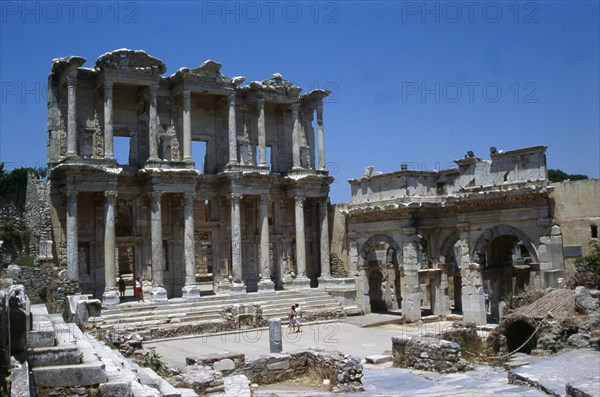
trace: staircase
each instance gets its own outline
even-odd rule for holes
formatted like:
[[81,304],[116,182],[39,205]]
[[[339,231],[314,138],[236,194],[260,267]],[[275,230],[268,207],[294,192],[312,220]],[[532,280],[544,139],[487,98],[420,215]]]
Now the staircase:
[[[31,312],[33,317],[32,330],[28,332],[29,365],[32,370],[34,383],[38,394],[53,393],[61,389],[66,392],[70,390],[92,389],[104,396],[163,397],[180,397],[181,393],[165,381],[161,379],[148,368],[141,368],[127,360],[121,355],[89,334],[85,334],[73,323],[65,323],[60,314],[48,314],[45,305],[31,305]],[[144,381],[140,378],[149,378],[148,371],[158,380],[152,383]]]
[[217,332],[223,330],[222,325],[224,308],[234,305],[244,306],[259,305],[262,310],[262,317],[266,320],[273,318],[280,318],[283,322],[287,322],[290,309],[292,304],[299,303],[303,311],[303,322],[343,317],[347,315],[338,301],[322,289],[307,289],[305,290],[287,290],[265,293],[251,293],[239,295],[214,295],[204,296],[197,301],[190,302],[179,298],[171,299],[167,304],[157,304],[150,302],[140,302],[124,303],[117,306],[103,309],[101,318],[90,318],[90,322],[102,330],[115,330],[119,332],[137,332],[147,340],[165,337],[169,335],[176,336],[188,334]]

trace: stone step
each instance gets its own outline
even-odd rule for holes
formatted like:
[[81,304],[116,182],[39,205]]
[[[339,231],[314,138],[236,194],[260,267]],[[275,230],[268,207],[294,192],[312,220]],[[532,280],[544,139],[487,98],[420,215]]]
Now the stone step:
[[[212,315],[216,318],[226,304],[220,304],[208,305],[196,304],[195,306],[183,308],[175,308],[165,312],[156,310],[146,311],[140,311],[136,313],[118,313],[106,315],[103,314],[103,324],[107,324],[117,322],[123,319],[131,320],[133,318],[143,317],[146,321],[151,320],[169,318],[181,318],[188,317],[192,314],[201,313],[201,314]],[[301,304],[302,307],[313,307],[315,304],[320,307],[327,303],[332,306],[340,306],[338,302],[330,297],[323,299],[320,297],[309,297],[301,299],[295,298],[288,302],[284,301],[270,302],[254,302],[260,305],[264,312],[268,310],[288,310],[293,302]]]
[[37,387],[53,387],[76,386],[87,386],[107,382],[107,377],[104,371],[105,366],[100,361],[95,362],[69,365],[61,365],[40,367],[32,369],[33,377]]
[[82,361],[82,354],[77,347],[73,345],[74,346],[63,346],[43,347],[30,349],[29,354],[29,362],[33,368],[49,366],[80,364]]
[[273,293],[250,293],[239,295],[229,295],[221,294],[205,296],[196,301],[185,301],[180,298],[171,299],[168,304],[162,304],[158,305],[149,301],[145,302],[132,302],[119,304],[117,307],[104,308],[102,312],[103,317],[115,313],[132,312],[136,313],[141,311],[150,310],[162,310],[169,311],[179,308],[194,307],[211,302],[216,302],[221,305],[238,303],[241,304],[249,302],[271,301],[275,300],[279,301],[287,298],[292,299],[296,299],[300,297],[306,297],[321,296],[331,300],[331,296],[324,290],[316,289],[307,289],[300,292],[296,290],[289,290],[277,291]]

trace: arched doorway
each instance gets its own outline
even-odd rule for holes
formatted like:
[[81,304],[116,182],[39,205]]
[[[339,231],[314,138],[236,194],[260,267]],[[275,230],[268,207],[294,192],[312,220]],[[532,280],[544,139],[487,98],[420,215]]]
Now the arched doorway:
[[382,284],[384,279],[382,274],[379,268],[372,268],[368,276],[369,290],[369,296],[370,302],[371,312],[385,311],[388,309],[384,300],[384,287]]
[[440,256],[439,260],[443,265],[443,271],[446,275],[448,288],[445,292],[449,300],[450,311],[455,314],[462,314],[462,281],[460,269],[456,257],[456,250],[455,245],[459,240],[460,236],[457,230],[445,239],[440,248]]
[[402,254],[398,245],[393,239],[386,235],[375,235],[364,243],[361,252],[363,259],[363,265],[361,271],[365,285],[368,286],[368,296],[369,300],[368,305],[371,311],[378,311],[395,310],[399,309],[401,300],[400,281],[400,266],[397,258]]
[[505,225],[501,225],[487,230],[479,239],[473,252],[472,260],[480,264],[482,268],[483,285],[490,298],[489,312],[492,318],[498,320],[500,316],[499,309],[499,303],[508,295],[520,293],[528,287],[533,262],[537,263],[537,253],[534,246],[528,236],[521,231],[513,227]]

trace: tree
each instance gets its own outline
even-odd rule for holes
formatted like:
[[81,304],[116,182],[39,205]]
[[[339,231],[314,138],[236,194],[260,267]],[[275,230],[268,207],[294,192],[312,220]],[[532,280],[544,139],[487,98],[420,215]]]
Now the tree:
[[548,178],[551,183],[558,182],[562,182],[566,180],[574,181],[581,180],[586,180],[590,178],[586,175],[578,174],[568,174],[563,171],[559,169],[548,169]]

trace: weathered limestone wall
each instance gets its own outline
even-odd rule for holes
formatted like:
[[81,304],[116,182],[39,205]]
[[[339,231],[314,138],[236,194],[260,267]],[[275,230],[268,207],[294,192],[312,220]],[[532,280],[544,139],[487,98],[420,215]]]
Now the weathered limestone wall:
[[[347,210],[348,204],[346,203],[330,205],[329,218],[330,222],[331,238],[330,250],[331,254],[332,267],[331,269],[333,277],[346,277],[348,270],[348,254],[347,233],[346,216],[341,212]],[[343,269],[340,269],[340,264],[343,265]]]
[[392,353],[395,365],[404,368],[414,368],[419,370],[432,371],[443,373],[448,373],[461,372],[474,369],[472,365],[461,357],[461,349],[458,343],[449,341],[432,338],[414,339],[410,337],[400,336],[392,337]]
[[551,211],[562,231],[564,250],[566,277],[570,278],[574,272],[574,263],[577,256],[589,254],[589,241],[598,241],[598,237],[592,237],[592,229],[595,225],[597,233],[600,226],[600,179],[578,181],[569,181],[551,184],[553,189],[550,194],[550,199],[552,203]]

